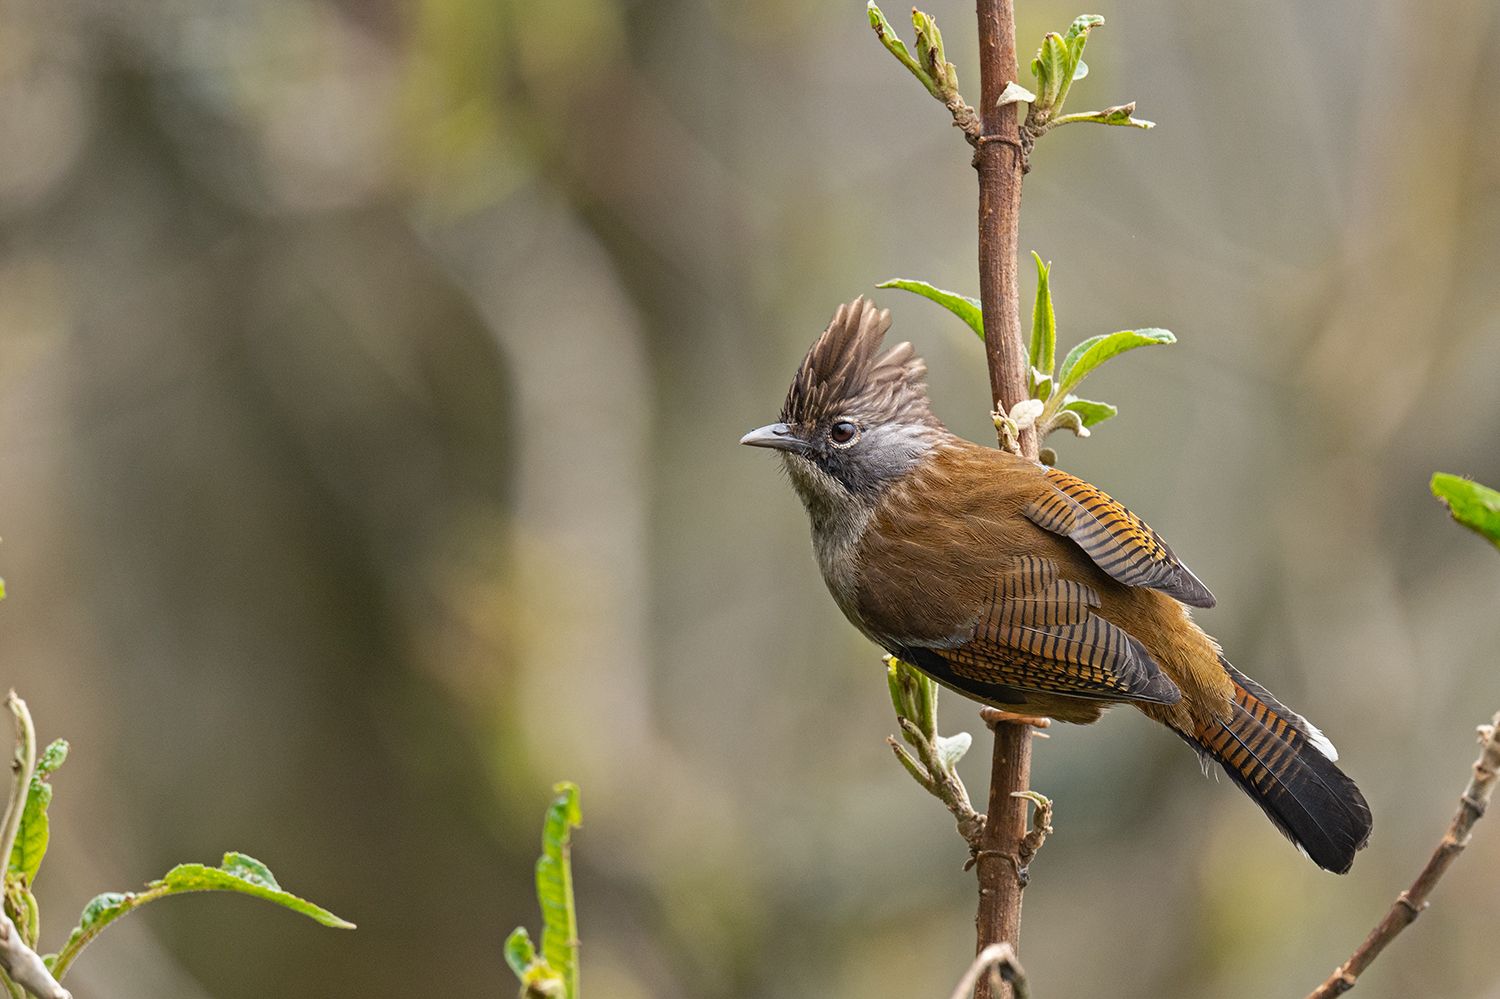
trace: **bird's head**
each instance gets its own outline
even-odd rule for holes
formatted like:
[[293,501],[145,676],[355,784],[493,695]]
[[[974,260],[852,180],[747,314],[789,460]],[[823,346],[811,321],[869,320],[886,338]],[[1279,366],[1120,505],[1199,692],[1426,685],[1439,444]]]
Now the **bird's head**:
[[872,502],[885,488],[916,466],[947,432],[930,410],[924,379],[927,367],[906,341],[881,352],[881,343],[891,323],[889,313],[860,298],[839,308],[828,327],[808,351],[788,391],[779,422],[752,431],[741,439],[742,444],[780,450],[797,491],[810,510]]

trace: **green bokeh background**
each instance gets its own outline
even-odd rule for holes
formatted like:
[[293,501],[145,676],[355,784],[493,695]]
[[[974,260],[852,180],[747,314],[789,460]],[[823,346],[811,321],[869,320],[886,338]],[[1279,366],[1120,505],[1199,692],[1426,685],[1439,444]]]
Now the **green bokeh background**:
[[[580,782],[586,822],[575,838],[586,994],[594,999],[946,996],[972,953],[973,889],[950,818],[900,771],[881,741],[893,729],[878,655],[838,614],[815,573],[802,512],[766,454],[734,446],[742,431],[773,418],[795,363],[837,304],[894,275],[975,289],[973,171],[946,114],[871,38],[861,3],[578,0],[250,0],[145,4],[17,0],[0,10],[0,423],[0,678],[28,697],[45,740],[65,734],[74,752],[56,780],[53,853],[37,884],[50,947],[97,890],[133,888],[180,862],[242,850],[267,862],[286,886],[361,924],[341,934],[241,898],[200,896],[163,903],[110,929],[69,975],[79,997],[508,996],[503,936],[537,919],[529,887],[541,816],[554,780]],[[1325,728],[1373,803],[1376,836],[1347,879],[1318,873],[1226,781],[1204,780],[1184,746],[1126,710],[1040,745],[1034,783],[1057,801],[1057,826],[1028,891],[1023,955],[1042,996],[1303,996],[1358,940],[1436,842],[1474,754],[1470,729],[1500,707],[1500,561],[1427,495],[1434,468],[1500,481],[1500,129],[1500,13],[1486,1],[1303,3],[1105,2],[1073,108],[1138,100],[1153,133],[1073,126],[1045,138],[1027,180],[1021,245],[1050,259],[1063,345],[1116,328],[1166,326],[1181,342],[1112,363],[1088,387],[1122,409],[1088,441],[1059,440],[1061,461],[1147,516],[1220,598],[1201,620],[1237,664]],[[1360,996],[1497,999],[1500,832],[1485,825],[1424,918],[1360,984]],[[875,295],[928,359],[937,412],[961,433],[990,440],[981,345],[933,305],[890,290]],[[971,5],[933,0],[965,89],[977,86]],[[1022,53],[1080,9],[1021,0]],[[979,728],[971,706],[946,698],[944,729]],[[962,765],[972,785],[986,780],[983,750]]]

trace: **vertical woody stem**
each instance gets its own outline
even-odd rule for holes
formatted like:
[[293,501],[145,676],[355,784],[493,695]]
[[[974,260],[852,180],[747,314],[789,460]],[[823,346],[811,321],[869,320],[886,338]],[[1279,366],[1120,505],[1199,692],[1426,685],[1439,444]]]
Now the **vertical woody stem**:
[[[982,127],[974,158],[979,184],[979,261],[981,298],[989,372],[995,409],[1005,412],[1028,395],[1026,347],[1021,332],[1017,278],[1019,209],[1025,161],[1015,104],[997,105],[1000,94],[1017,75],[1013,0],[977,0],[981,85],[980,112]],[[1026,823],[1026,802],[1013,793],[1028,790],[1032,731],[1025,723],[996,723],[987,820],[977,866],[980,895],[976,923],[978,952],[1003,941],[1018,950],[1023,883],[1018,858]],[[1020,431],[1021,454],[1035,460],[1039,445],[1034,427]],[[1011,999],[1010,986],[1003,986],[1003,994],[992,994],[989,975],[979,981],[975,999]]]

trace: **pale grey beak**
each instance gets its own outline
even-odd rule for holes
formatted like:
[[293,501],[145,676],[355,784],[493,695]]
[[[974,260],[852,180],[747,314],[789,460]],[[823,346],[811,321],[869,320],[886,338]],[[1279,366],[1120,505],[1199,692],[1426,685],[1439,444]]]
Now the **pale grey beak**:
[[740,438],[740,444],[744,445],[769,448],[793,452],[803,452],[808,450],[808,445],[793,433],[790,427],[783,423],[776,423],[752,431]]

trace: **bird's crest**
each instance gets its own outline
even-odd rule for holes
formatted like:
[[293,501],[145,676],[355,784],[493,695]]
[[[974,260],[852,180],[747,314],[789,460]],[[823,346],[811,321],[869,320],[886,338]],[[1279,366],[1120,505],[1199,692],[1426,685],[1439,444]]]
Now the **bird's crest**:
[[939,424],[930,410],[925,383],[926,367],[909,342],[901,342],[879,354],[879,348],[891,324],[890,311],[877,309],[870,301],[862,297],[839,307],[829,325],[807,353],[790,388],[780,417],[785,424],[811,424],[842,415],[852,415],[871,422]]

